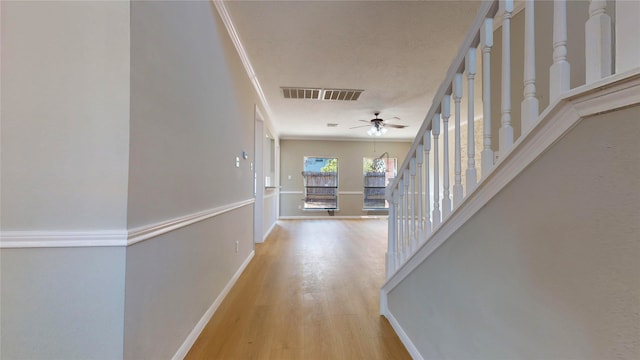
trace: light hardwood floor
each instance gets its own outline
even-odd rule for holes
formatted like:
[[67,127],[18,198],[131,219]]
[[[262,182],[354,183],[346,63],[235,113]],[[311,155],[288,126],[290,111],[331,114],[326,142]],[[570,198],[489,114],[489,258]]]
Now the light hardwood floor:
[[384,280],[384,255],[386,247],[386,220],[290,220],[280,221],[265,243],[256,245],[255,256],[205,328],[185,359],[410,359],[409,355],[389,324],[379,313],[379,290]]

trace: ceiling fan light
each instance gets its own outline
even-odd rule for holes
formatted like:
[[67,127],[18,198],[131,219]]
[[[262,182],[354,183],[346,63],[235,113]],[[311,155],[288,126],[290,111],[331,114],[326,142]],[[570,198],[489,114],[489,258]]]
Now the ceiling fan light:
[[382,126],[380,130],[381,134],[387,134],[385,133],[389,130],[387,128],[383,127]]
[[370,136],[375,135],[373,134],[377,132],[376,131],[375,127],[371,127],[367,132],[368,135]]

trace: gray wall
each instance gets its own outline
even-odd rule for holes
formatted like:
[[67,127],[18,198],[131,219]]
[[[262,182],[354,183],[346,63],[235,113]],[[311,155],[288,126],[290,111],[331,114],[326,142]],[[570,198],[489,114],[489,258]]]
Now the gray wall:
[[[130,228],[182,216],[253,198],[253,178],[250,162],[254,159],[242,160],[239,168],[235,168],[235,157],[242,157],[242,150],[253,153],[254,105],[257,101],[250,82],[227,33],[211,2],[148,2],[136,1],[131,3],[131,139],[128,224]],[[126,359],[171,357],[253,249],[253,206],[246,206],[225,214],[129,247],[127,251],[124,351]],[[235,241],[240,241],[239,253],[235,253]]]
[[640,244],[638,236],[640,232],[640,146],[637,140],[640,136],[640,106],[586,119],[522,173],[464,225],[409,276],[388,294],[389,309],[425,358],[452,359],[545,358],[584,359],[640,359]]
[[[125,2],[18,2],[2,1],[1,40],[2,67],[1,148],[1,230],[19,231],[33,234],[59,232],[65,234],[80,231],[124,230],[126,224],[129,124],[129,4]],[[61,248],[1,249],[0,262],[1,359],[76,358],[110,359],[122,357],[125,248]]]
[[242,155],[242,150],[253,153],[254,102],[253,89],[225,29],[212,4],[205,2],[192,2],[168,1],[156,2],[134,1],[131,5],[131,139],[128,224],[133,227],[247,199],[253,197],[253,180],[249,163],[254,159],[242,160],[240,169],[235,167],[235,158]]
[[335,216],[360,216],[367,215],[372,212],[363,211],[363,188],[364,182],[362,170],[363,157],[377,157],[385,152],[398,159],[399,168],[410,148],[410,142],[401,142],[367,141],[336,141],[314,140],[280,140],[280,181],[281,185],[280,206],[280,216],[328,216],[327,211],[305,211],[301,210],[304,189],[302,174],[305,156],[338,157],[339,177],[339,192],[361,192],[357,194],[339,194],[338,203],[340,210],[335,212]]
[[122,229],[126,224],[128,154],[129,136],[129,4],[124,2],[10,2],[2,1],[2,158],[2,214],[1,225],[3,230],[17,230]]
[[[123,233],[253,198],[252,157],[235,168],[235,160],[244,151],[253,155],[254,104],[259,102],[227,33],[211,2],[2,2],[2,108],[1,157],[2,232],[12,231],[37,237],[59,234]],[[80,358],[171,358],[253,250],[253,207],[248,205],[127,247],[117,247],[1,248],[1,359]]]

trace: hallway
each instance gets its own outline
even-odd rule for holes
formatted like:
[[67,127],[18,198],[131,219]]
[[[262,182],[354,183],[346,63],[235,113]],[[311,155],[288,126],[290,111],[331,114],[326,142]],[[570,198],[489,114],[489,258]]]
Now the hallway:
[[387,321],[379,315],[379,290],[384,280],[387,221],[383,220],[292,220],[279,222],[265,243],[256,245],[255,256],[205,328],[187,356],[186,359],[410,359],[409,355]]

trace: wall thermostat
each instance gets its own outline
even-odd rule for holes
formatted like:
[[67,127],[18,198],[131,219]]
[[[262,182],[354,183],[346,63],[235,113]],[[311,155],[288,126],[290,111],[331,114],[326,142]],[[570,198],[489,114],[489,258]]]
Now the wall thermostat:
[[248,153],[245,151],[243,151],[242,154],[243,159],[248,159]]

